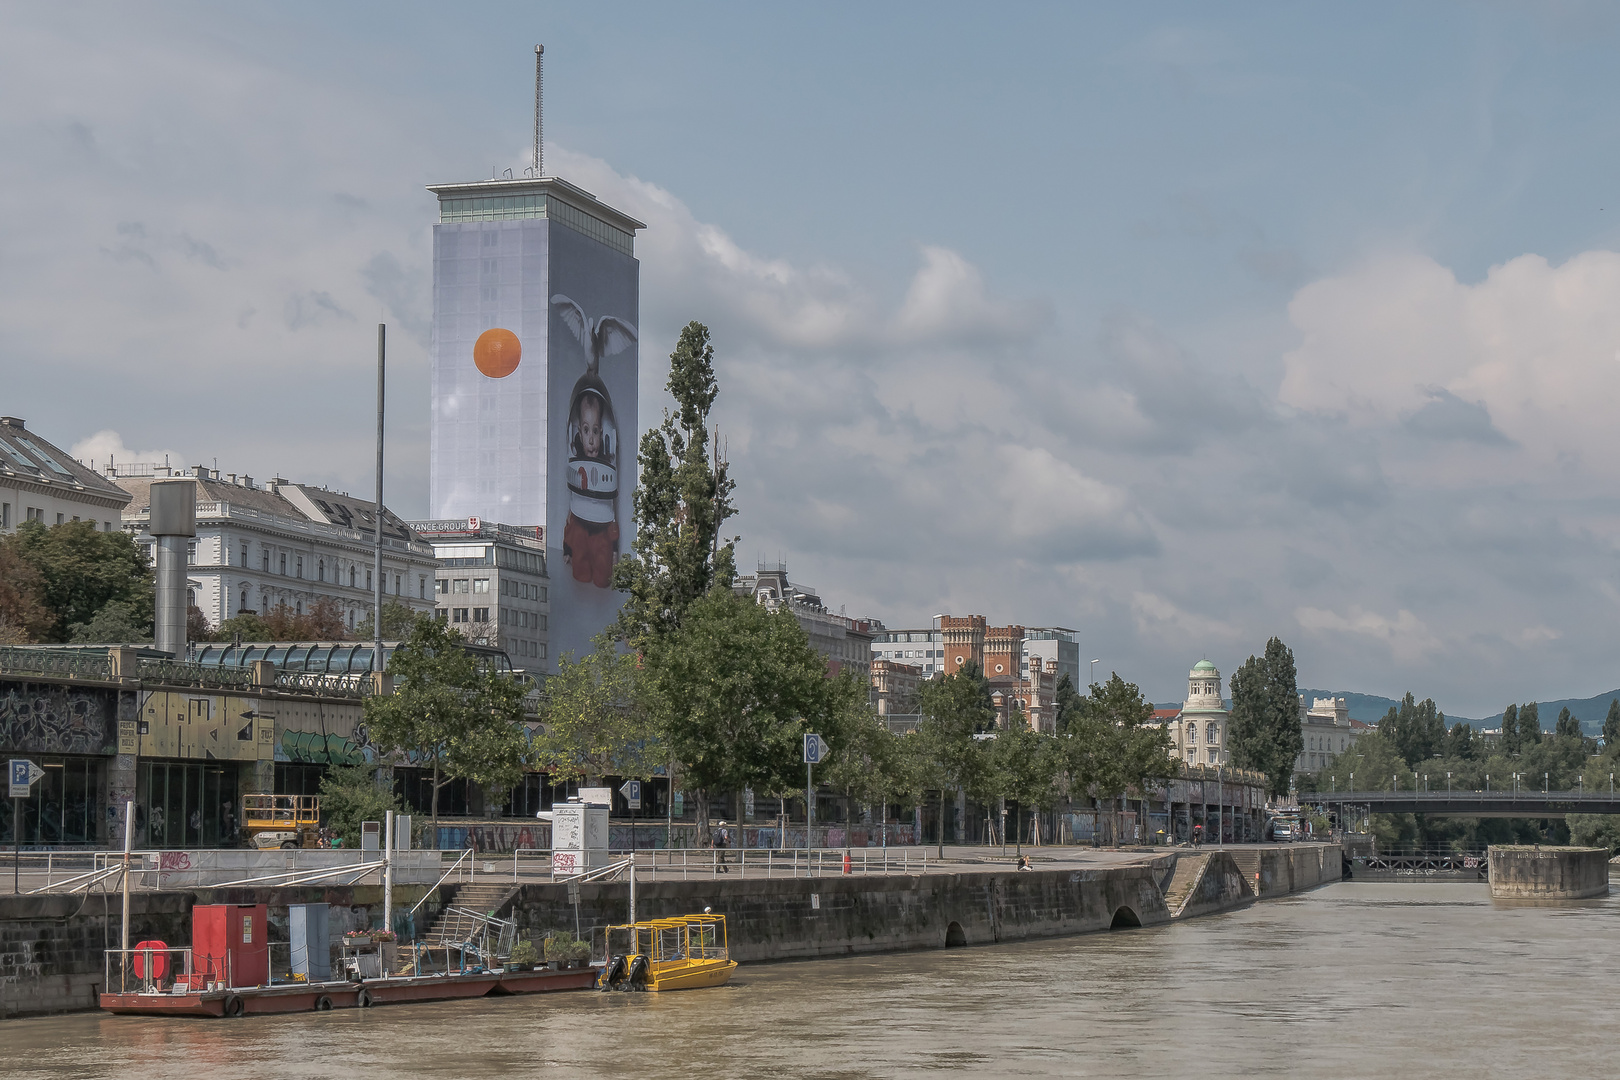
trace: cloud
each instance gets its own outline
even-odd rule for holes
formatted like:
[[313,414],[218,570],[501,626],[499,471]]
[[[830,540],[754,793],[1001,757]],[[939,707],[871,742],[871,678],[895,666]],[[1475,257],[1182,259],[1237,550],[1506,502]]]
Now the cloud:
[[1306,606],[1295,609],[1295,619],[1304,630],[1334,634],[1347,634],[1369,638],[1387,644],[1392,659],[1401,664],[1412,664],[1422,661],[1442,648],[1441,640],[1411,611],[1401,608],[1392,619],[1353,605],[1345,615],[1329,610]]
[[72,444],[69,450],[71,456],[92,468],[100,470],[110,462],[127,465],[134,463],[171,463],[177,467],[183,467],[189,462],[184,455],[170,449],[152,450],[131,450],[117,431],[108,429],[99,431]]

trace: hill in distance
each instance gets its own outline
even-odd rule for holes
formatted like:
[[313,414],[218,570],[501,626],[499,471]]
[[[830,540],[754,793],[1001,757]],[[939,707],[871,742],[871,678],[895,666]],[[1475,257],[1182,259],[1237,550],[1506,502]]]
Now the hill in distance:
[[[1581,724],[1583,733],[1593,736],[1599,735],[1611,701],[1620,698],[1620,688],[1584,699],[1562,699],[1537,703],[1540,722],[1544,731],[1552,731],[1560,710],[1566,706]],[[1389,709],[1401,705],[1397,699],[1342,690],[1330,691],[1301,687],[1299,691],[1309,704],[1314,698],[1331,697],[1345,697],[1350,718],[1374,725],[1385,716]],[[1477,730],[1500,729],[1502,713],[1482,718],[1471,718],[1445,713],[1448,726],[1462,721]],[[1181,702],[1156,703],[1156,708],[1179,709]],[[1413,692],[1419,701],[1424,699]]]

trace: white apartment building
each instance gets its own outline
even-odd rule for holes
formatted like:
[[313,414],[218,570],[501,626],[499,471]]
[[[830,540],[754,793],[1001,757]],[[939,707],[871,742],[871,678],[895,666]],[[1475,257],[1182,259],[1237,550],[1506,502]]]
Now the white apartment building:
[[828,610],[814,588],[790,582],[785,563],[769,565],[760,563],[755,574],[738,576],[734,584],[734,593],[751,597],[770,608],[784,607],[792,613],[808,635],[811,648],[828,659],[828,675],[836,675],[843,670],[851,670],[861,683],[870,683],[874,633],[871,620],[851,618]]
[[1351,748],[1360,735],[1371,726],[1349,718],[1347,700],[1342,697],[1313,698],[1309,709],[1305,704],[1304,696],[1300,694],[1299,705],[1303,741],[1302,750],[1294,765],[1295,773],[1316,772],[1326,766],[1333,757]]
[[[375,536],[374,504],[344,493],[274,478],[262,487],[251,478],[196,466],[188,472],[150,465],[111,465],[107,473],[130,497],[121,525],[146,546],[154,542],[146,531],[150,483],[156,478],[174,476],[194,479],[197,486],[197,535],[188,554],[188,599],[213,626],[238,613],[266,613],[281,603],[301,615],[316,601],[330,598],[338,603],[351,630],[371,613],[374,604]],[[386,600],[426,613],[434,610],[433,584],[438,564],[431,547],[386,507],[383,516],[383,588]]]
[[119,527],[120,513],[131,498],[128,493],[27,428],[23,419],[0,415],[0,532],[13,532],[22,522],[37,521],[48,526],[74,521],[90,521],[101,531],[111,532]]
[[459,630],[473,644],[496,646],[506,652],[514,668],[535,671],[552,671],[549,653],[549,582],[543,529],[491,523],[474,518],[409,522],[412,530],[431,544],[439,563],[433,592],[438,617]]

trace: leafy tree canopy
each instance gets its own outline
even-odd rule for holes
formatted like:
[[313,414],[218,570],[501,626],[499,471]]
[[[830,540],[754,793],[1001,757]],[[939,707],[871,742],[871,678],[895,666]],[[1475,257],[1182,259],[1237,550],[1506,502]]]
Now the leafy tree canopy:
[[541,712],[542,728],[532,742],[530,764],[552,774],[553,780],[581,778],[593,783],[607,775],[646,778],[664,759],[650,719],[642,704],[640,658],[621,649],[608,631],[593,639],[594,651],[576,659],[571,652],[559,656],[557,673],[546,680]]
[[[138,640],[151,641],[151,625],[155,598],[152,572],[143,549],[127,533],[98,531],[93,522],[80,521],[47,527],[41,522],[24,522],[15,533],[0,539],[0,546],[10,557],[0,556],[0,570],[11,569],[1,576],[10,581],[10,588],[0,588],[0,619],[27,628],[31,636],[47,642],[68,642],[76,625],[88,626],[109,603],[122,603],[119,626],[131,622],[144,630]],[[111,612],[103,625],[114,626]]]
[[373,765],[357,766],[332,766],[322,778],[320,784],[321,808],[325,827],[331,829],[342,841],[342,846],[358,848],[361,842],[361,823],[365,821],[383,821],[387,810],[403,813],[404,807],[392,790],[378,783],[376,777],[377,767]]
[[1232,708],[1227,739],[1234,764],[1266,773],[1271,796],[1286,796],[1292,785],[1293,766],[1304,747],[1293,653],[1275,636],[1267,644],[1263,657],[1251,656],[1231,677]]

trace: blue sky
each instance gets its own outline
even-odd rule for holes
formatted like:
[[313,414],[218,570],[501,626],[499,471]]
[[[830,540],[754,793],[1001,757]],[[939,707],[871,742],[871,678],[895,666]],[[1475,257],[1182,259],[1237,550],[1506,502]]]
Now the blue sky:
[[1435,697],[1446,711],[1479,716],[1512,701],[1590,695],[1620,684],[1609,646],[1619,604],[1620,478],[1611,419],[1620,385],[1620,256],[1615,51],[1620,12],[1600,5],[1136,6],[503,4],[15,6],[0,14],[0,195],[0,355],[5,409],[84,455],[165,453],[230,469],[368,489],[368,326],[382,318],[396,328],[391,503],[425,512],[428,184],[522,165],[529,141],[532,43],[547,43],[547,165],[650,222],[643,240],[643,389],[653,401],[674,333],[690,317],[711,323],[723,361],[720,418],[739,470],[743,560],[781,555],[836,606],[907,626],[941,610],[1081,629],[1086,650],[1163,700],[1180,695],[1188,666],[1207,653],[1226,673],[1276,633],[1297,650],[1302,685]]

